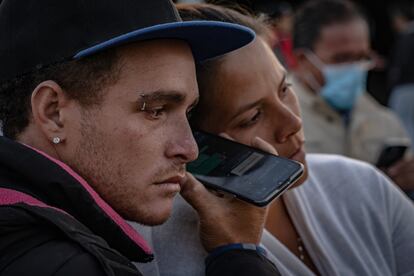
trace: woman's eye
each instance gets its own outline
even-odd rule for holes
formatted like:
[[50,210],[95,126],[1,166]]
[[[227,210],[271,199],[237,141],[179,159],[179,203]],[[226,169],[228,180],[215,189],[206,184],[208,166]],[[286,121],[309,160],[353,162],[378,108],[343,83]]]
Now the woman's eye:
[[292,84],[288,83],[287,83],[282,87],[281,92],[281,97],[287,96],[286,95],[289,91],[291,88]]
[[246,121],[244,122],[240,125],[242,128],[246,128],[255,124],[260,118],[262,114],[263,113],[259,110],[257,110],[257,112],[250,118]]

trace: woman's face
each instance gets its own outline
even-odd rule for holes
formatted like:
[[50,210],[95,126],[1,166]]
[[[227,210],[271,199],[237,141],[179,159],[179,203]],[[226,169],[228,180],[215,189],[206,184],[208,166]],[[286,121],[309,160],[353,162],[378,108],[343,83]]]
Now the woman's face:
[[[207,95],[200,95],[209,98],[205,100],[206,106],[202,107],[204,113],[200,128],[213,133],[227,133],[239,142],[249,145],[255,136],[259,136],[275,147],[280,156],[286,157],[301,162],[306,166],[304,147],[304,141],[299,105],[295,94],[286,79],[286,72],[264,40],[259,37],[252,43],[241,49],[227,55],[219,65],[215,73],[214,84],[209,85],[215,89]],[[302,183],[306,178],[306,173],[302,178]]]

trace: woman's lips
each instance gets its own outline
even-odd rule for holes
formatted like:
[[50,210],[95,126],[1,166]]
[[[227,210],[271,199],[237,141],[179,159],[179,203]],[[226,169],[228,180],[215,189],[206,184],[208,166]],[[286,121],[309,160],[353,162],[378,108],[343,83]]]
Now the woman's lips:
[[303,162],[305,157],[305,154],[303,145],[302,145],[292,154],[288,158],[293,160]]

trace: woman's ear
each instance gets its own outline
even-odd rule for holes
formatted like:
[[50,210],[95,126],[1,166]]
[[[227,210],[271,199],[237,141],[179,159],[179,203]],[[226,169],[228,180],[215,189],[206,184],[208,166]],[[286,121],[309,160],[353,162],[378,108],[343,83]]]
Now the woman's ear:
[[58,137],[60,141],[59,142],[63,141],[66,137],[65,128],[65,119],[63,110],[68,106],[69,100],[68,96],[56,82],[48,80],[41,83],[34,90],[31,97],[31,108],[34,123],[49,141],[53,142],[54,138]]

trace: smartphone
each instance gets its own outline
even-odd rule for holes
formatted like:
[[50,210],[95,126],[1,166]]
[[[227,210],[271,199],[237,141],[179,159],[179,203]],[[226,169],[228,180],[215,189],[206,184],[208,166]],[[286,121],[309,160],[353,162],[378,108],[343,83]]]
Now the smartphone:
[[227,194],[257,206],[266,206],[274,199],[285,191],[288,187],[296,182],[303,173],[304,168],[301,163],[274,155],[249,146],[244,145],[200,130],[195,130],[193,133],[199,148],[199,155],[197,160],[187,164],[187,170],[191,173],[208,188],[218,191],[220,193]]
[[389,145],[384,145],[383,149],[382,149],[378,159],[376,165],[379,168],[387,168],[391,166],[403,158],[408,146],[407,144],[387,144]]

